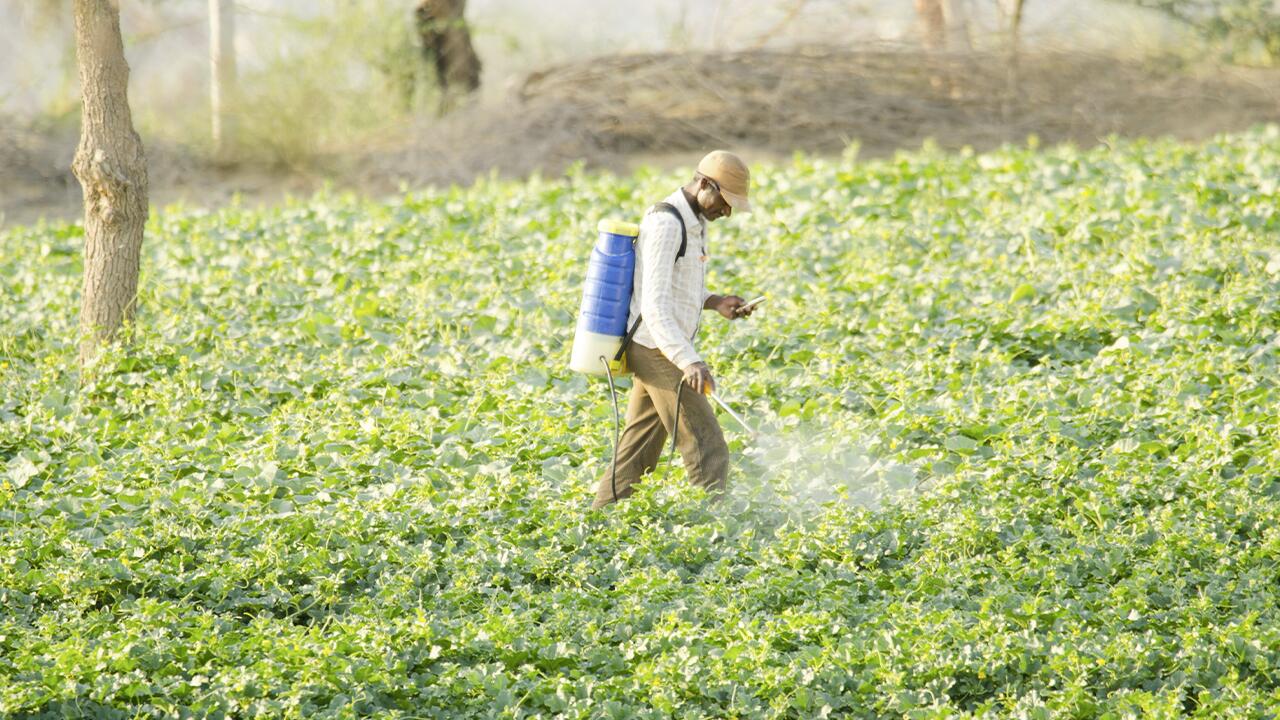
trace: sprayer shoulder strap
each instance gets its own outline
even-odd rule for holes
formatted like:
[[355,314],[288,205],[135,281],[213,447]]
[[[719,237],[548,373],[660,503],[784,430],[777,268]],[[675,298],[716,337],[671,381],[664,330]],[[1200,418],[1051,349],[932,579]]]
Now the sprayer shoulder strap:
[[[663,212],[673,215],[679,224],[681,232],[681,242],[676,257],[676,262],[685,255],[687,248],[687,229],[683,217],[677,208],[668,202],[659,202],[653,206],[652,212]],[[620,361],[638,329],[642,319],[638,314],[637,318],[624,337],[619,349],[614,358],[615,361]]]
[[665,202],[659,202],[653,206],[653,211],[668,213],[674,217],[679,224],[681,232],[681,243],[676,258],[677,261],[685,255],[687,247],[687,229],[683,217],[677,208],[672,204]]

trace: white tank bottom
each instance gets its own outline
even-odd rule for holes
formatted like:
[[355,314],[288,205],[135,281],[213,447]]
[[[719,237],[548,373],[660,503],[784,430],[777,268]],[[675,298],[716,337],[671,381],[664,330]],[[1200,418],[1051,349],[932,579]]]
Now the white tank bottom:
[[[606,376],[606,372],[601,360],[602,356],[611,362],[621,346],[622,337],[605,335],[584,330],[580,326],[576,332],[572,349],[570,364],[572,370],[592,375]],[[614,375],[619,375],[618,371],[614,369]]]

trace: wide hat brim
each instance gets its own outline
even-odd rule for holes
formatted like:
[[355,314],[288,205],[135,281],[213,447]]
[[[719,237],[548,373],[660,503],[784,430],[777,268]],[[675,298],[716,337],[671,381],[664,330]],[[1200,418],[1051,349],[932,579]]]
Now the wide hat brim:
[[728,204],[732,207],[735,213],[751,213],[752,207],[747,196],[729,192],[722,189],[721,194],[725,199]]

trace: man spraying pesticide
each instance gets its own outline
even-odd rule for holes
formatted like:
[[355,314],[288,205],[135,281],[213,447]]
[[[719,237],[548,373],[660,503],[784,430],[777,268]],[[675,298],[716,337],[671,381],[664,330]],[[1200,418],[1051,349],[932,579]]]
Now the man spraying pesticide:
[[706,225],[737,212],[748,212],[749,170],[736,154],[714,150],[702,159],[692,180],[648,211],[639,226],[602,221],[600,240],[593,251],[571,363],[573,370],[610,377],[627,371],[635,374],[623,432],[615,441],[614,459],[597,486],[593,509],[629,496],[643,475],[656,468],[667,436],[674,433],[673,443],[679,449],[691,483],[717,494],[726,486],[729,462],[728,446],[707,397],[720,401],[711,371],[694,347],[702,310],[715,310],[730,321],[751,315],[763,297],[749,303],[737,295],[718,296],[707,291],[704,282],[708,258]]

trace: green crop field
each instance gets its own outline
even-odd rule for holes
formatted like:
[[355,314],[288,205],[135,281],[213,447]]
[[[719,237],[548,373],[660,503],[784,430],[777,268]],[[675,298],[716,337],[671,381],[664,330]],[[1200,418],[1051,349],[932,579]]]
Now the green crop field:
[[710,289],[771,297],[754,319],[732,324],[707,316],[700,343],[729,401],[765,430],[758,444],[722,415],[734,460],[731,495],[717,506],[686,485],[680,462],[664,463],[632,501],[589,512],[593,484],[607,464],[614,427],[604,382],[566,370],[587,255],[599,217],[632,218],[686,178],[647,170],[627,178],[585,174],[417,193],[382,202],[330,193],[269,210],[170,208],[153,213],[144,249],[138,322],[128,351],[113,351],[81,378],[75,343],[83,237],[78,225],[39,225],[0,235],[0,717],[749,717],[1270,718],[1280,711],[1280,213],[1280,132],[1273,128],[1198,144],[1116,140],[1096,149],[1015,147],[988,154],[922,151],[882,161],[800,159],[755,171],[757,212],[712,226]]

